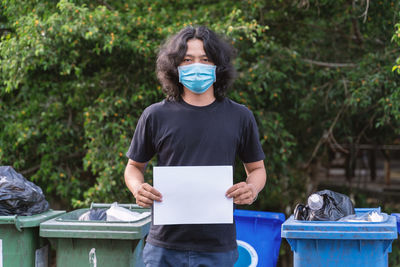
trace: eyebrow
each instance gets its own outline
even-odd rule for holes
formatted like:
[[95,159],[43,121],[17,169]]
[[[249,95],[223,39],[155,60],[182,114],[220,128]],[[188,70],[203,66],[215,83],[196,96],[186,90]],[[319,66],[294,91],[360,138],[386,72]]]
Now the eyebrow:
[[[190,54],[186,54],[185,57],[195,57],[195,56]],[[201,55],[198,57],[207,57],[207,55],[205,54]]]

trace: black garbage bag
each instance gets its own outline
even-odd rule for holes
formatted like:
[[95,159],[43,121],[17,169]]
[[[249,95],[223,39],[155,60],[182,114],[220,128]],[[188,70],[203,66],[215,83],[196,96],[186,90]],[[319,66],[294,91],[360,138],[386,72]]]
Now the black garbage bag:
[[[294,211],[294,217],[296,220],[319,221],[336,221],[344,217],[355,213],[353,205],[349,197],[343,194],[338,193],[330,190],[323,190],[313,194],[309,198],[308,205],[298,204]],[[310,207],[310,198],[315,194],[321,196],[321,202],[318,208]],[[318,204],[314,205],[318,207]]]
[[107,218],[107,213],[106,215],[107,209],[91,209],[89,215],[89,219],[92,220],[98,220],[105,221]]
[[297,220],[308,220],[309,212],[310,209],[306,206],[303,204],[299,204],[301,203],[297,204],[294,210],[294,219]]
[[29,216],[41,213],[49,209],[49,203],[45,199],[45,197],[40,187],[25,179],[22,175],[18,173],[10,166],[0,166],[0,215],[5,216],[14,215]]
[[94,208],[96,209],[91,209],[80,216],[78,220],[81,221],[106,221],[107,219],[107,209],[100,209]]

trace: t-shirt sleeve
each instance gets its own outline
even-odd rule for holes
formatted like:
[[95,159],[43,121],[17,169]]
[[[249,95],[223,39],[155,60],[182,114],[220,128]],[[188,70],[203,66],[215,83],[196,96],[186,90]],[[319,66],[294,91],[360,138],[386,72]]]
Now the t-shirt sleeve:
[[245,163],[249,163],[259,161],[264,159],[265,157],[259,138],[259,136],[257,124],[253,114],[249,109],[248,114],[245,121],[239,146],[239,156],[241,160]]
[[139,119],[128,151],[125,155],[130,159],[142,163],[147,162],[154,156],[155,152],[151,122],[149,114],[145,110]]

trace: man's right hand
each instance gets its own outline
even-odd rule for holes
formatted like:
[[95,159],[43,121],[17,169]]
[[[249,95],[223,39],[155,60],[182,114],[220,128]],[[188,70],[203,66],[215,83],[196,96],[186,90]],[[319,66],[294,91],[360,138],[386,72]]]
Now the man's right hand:
[[147,208],[152,206],[154,201],[162,202],[162,196],[160,192],[158,191],[153,187],[147,183],[141,183],[136,189],[134,193],[134,196],[136,200],[136,204],[140,205],[139,206]]

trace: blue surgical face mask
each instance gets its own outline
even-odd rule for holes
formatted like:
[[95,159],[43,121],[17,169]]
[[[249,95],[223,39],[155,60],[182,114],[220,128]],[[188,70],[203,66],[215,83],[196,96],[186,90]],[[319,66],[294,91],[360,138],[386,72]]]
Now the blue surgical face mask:
[[181,66],[178,67],[179,77],[179,82],[183,84],[187,88],[193,92],[197,94],[201,94],[205,92],[216,80],[216,65],[210,65],[199,63],[193,63],[193,64]]

